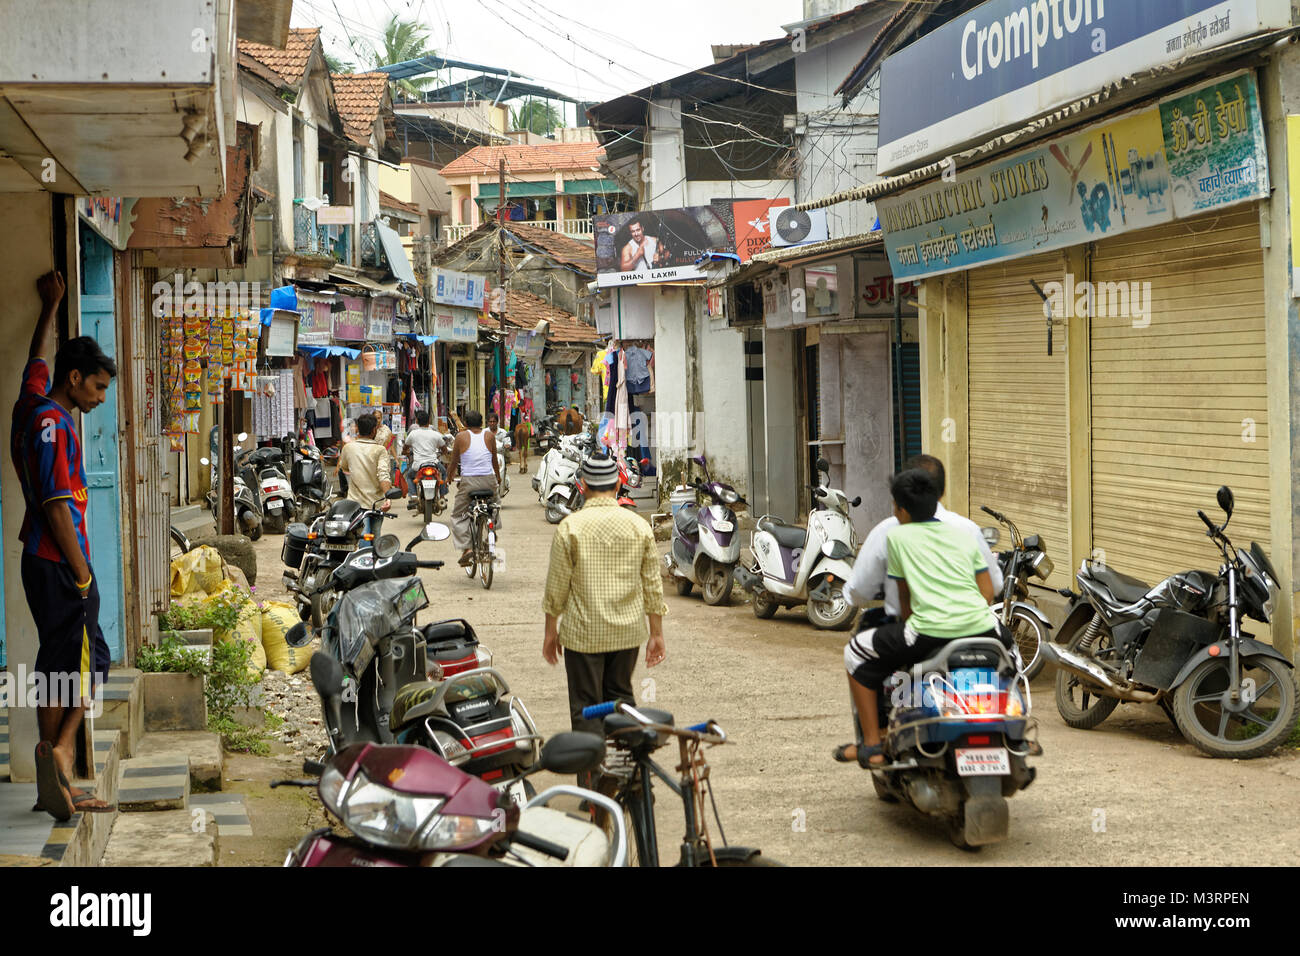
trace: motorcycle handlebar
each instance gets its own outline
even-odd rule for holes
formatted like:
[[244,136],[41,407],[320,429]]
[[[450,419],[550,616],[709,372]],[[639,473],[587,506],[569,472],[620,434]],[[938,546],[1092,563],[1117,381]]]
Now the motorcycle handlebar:
[[1197,513],[1198,516],[1212,533],[1217,532],[1217,528],[1204,512],[1203,510],[1198,510]]
[[582,713],[582,719],[594,719],[601,718],[609,714],[614,713],[618,706],[617,702],[606,702],[601,704],[591,705],[583,708]]
[[420,568],[439,569],[445,565],[445,561],[435,560],[423,561],[416,562],[416,566]]

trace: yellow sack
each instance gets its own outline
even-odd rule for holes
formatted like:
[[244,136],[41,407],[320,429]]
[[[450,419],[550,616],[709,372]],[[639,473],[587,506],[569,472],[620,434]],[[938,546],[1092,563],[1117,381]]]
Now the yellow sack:
[[286,637],[289,630],[301,621],[299,613],[294,604],[273,601],[264,603],[262,614],[262,645],[265,651],[268,667],[286,674],[296,674],[307,668],[314,649],[311,645],[303,647],[294,647],[287,644]]
[[[262,614],[256,603],[247,598],[237,624],[233,630],[220,629],[214,631],[214,644],[233,639],[238,639],[249,643],[253,650],[249,666],[249,674],[259,678],[267,664],[266,654],[262,645]],[[232,599],[227,593],[233,591],[228,582],[222,582],[222,587],[208,598],[208,602]]]
[[171,594],[175,596],[197,593],[210,595],[219,589],[223,581],[222,560],[220,555],[214,547],[204,545],[196,548],[172,561],[171,566]]

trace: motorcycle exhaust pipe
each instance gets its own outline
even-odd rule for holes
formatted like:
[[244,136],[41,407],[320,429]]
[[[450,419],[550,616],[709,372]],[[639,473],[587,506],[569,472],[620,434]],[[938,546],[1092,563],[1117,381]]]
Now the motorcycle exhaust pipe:
[[736,584],[740,586],[743,591],[752,592],[759,579],[752,571],[742,565],[738,564],[733,568],[733,578]]
[[1161,691],[1142,691],[1131,682],[1116,679],[1096,662],[1050,642],[1046,642],[1041,645],[1041,651],[1047,659],[1062,669],[1102,688],[1120,700],[1135,702],[1154,702],[1159,698]]

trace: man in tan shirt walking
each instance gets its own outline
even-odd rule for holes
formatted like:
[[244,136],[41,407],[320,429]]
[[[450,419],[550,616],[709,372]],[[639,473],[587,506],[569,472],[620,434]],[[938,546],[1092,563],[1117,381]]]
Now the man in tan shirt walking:
[[[375,440],[378,423],[374,415],[368,413],[360,416],[357,421],[359,438],[345,446],[339,457],[338,470],[348,477],[348,498],[357,502],[366,508],[371,508],[375,502],[381,500],[392,486],[392,471],[387,449]],[[390,502],[383,499],[380,510],[389,510]]]
[[653,668],[666,657],[661,615],[666,613],[658,553],[649,524],[633,512],[617,506],[618,469],[614,459],[592,457],[583,462],[581,476],[588,492],[584,508],[562,520],[553,539],[543,607],[546,617],[543,657],[552,666],[564,657],[573,730],[602,733],[602,721],[582,719],[583,707],[612,700],[635,703],[632,682],[639,646],[646,644],[646,665]]

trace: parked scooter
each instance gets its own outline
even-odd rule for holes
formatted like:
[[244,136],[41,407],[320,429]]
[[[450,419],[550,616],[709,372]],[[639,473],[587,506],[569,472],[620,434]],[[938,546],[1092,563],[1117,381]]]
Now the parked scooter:
[[329,484],[320,450],[315,445],[298,442],[291,437],[286,440],[286,453],[291,461],[290,478],[297,520],[310,524],[325,509],[330,497]]
[[827,477],[813,487],[814,505],[804,528],[790,525],[769,514],[759,518],[750,544],[754,563],[748,567],[738,563],[733,574],[737,583],[752,596],[753,613],[760,619],[772,618],[779,607],[805,604],[808,620],[819,629],[845,629],[853,622],[855,610],[843,593],[852,569],[859,545],[848,511],[861,504],[861,497],[849,501],[841,490],[829,488],[829,462],[818,458],[817,471]]
[[507,451],[511,448],[512,444],[509,431],[503,428],[498,428],[495,434],[499,472],[501,476],[498,498],[503,499],[509,493],[511,485],[509,473],[507,466]]
[[[625,866],[629,850],[623,811],[610,797],[572,786],[554,786],[519,807],[485,782],[462,771],[425,747],[350,742],[323,764],[304,763],[304,772],[320,774],[320,781],[276,781],[272,785],[316,786],[324,807],[346,828],[346,833],[327,826],[307,834],[286,857],[285,867],[514,865],[521,866]],[[598,768],[605,756],[604,740],[592,734],[564,733],[550,739],[527,774],[543,770],[571,775]],[[312,658],[311,675],[326,712],[327,727],[335,734],[343,724],[345,677],[337,661],[319,653]],[[600,826],[547,806],[560,796],[578,798],[606,812],[612,838]]]
[[[260,497],[260,487],[257,477],[251,468],[239,458],[240,450],[236,447],[231,449],[234,463],[232,487],[236,524],[250,540],[255,541],[261,537],[263,529],[263,515]],[[210,487],[206,497],[210,510],[215,516],[217,511],[217,492],[220,475],[218,457],[219,428],[215,425],[210,433],[210,456],[199,459],[201,464],[210,466]],[[243,442],[248,438],[247,432],[236,435],[236,441]]]
[[[1049,642],[1050,620],[1036,605],[1030,595],[1028,585],[1031,575],[1046,581],[1055,567],[1046,553],[1044,541],[1038,534],[1022,537],[1016,525],[1006,516],[986,506],[980,509],[1008,528],[1012,536],[1011,549],[995,553],[1004,581],[1000,603],[996,607],[999,620],[1010,632],[1017,645],[1023,662],[1026,679],[1031,680],[1040,673],[1045,664],[1042,646]],[[1000,536],[997,528],[982,528],[982,533],[991,548],[997,546]]]
[[296,507],[292,487],[283,467],[284,457],[282,449],[270,447],[261,447],[241,452],[236,460],[241,470],[246,466],[254,475],[258,484],[264,519],[264,529],[272,533],[283,533],[288,525],[296,516]]
[[1223,485],[1216,497],[1227,518],[1217,526],[1201,511],[1197,512],[1224,561],[1217,573],[1193,570],[1172,575],[1153,587],[1086,559],[1076,577],[1082,594],[1067,591],[1073,600],[1059,638],[1066,645],[1044,644],[1044,654],[1057,665],[1056,704],[1065,723],[1077,729],[1095,728],[1122,702],[1157,702],[1189,742],[1212,757],[1251,758],[1269,754],[1294,731],[1300,712],[1300,692],[1292,662],[1273,647],[1256,640],[1242,630],[1244,616],[1268,624],[1273,617],[1280,579],[1262,547],[1253,541],[1249,550],[1234,547],[1224,532],[1235,507],[1231,490]]
[[[944,820],[952,843],[966,850],[1006,839],[1009,829],[1009,811],[1006,799],[1032,784],[1037,772],[1026,764],[1025,757],[1040,754],[1036,723],[1030,716],[1030,690],[1012,655],[993,637],[950,640],[937,655],[889,678],[878,700],[886,766],[870,769],[877,796],[890,803],[901,799],[922,813]],[[864,746],[856,712],[854,723],[858,746]]]
[[692,503],[682,506],[673,519],[671,547],[665,557],[665,565],[680,595],[689,595],[693,586],[700,586],[705,604],[716,606],[729,603],[734,581],[734,573],[740,554],[740,536],[733,507],[746,502],[733,487],[710,479],[705,455],[691,459],[705,470],[705,480],[693,482],[689,485],[710,502],[702,506]]
[[566,514],[579,509],[583,501],[577,478],[584,452],[590,442],[586,435],[565,436],[560,443],[544,456],[537,477],[539,497],[546,509],[546,519],[549,523],[558,524]]

